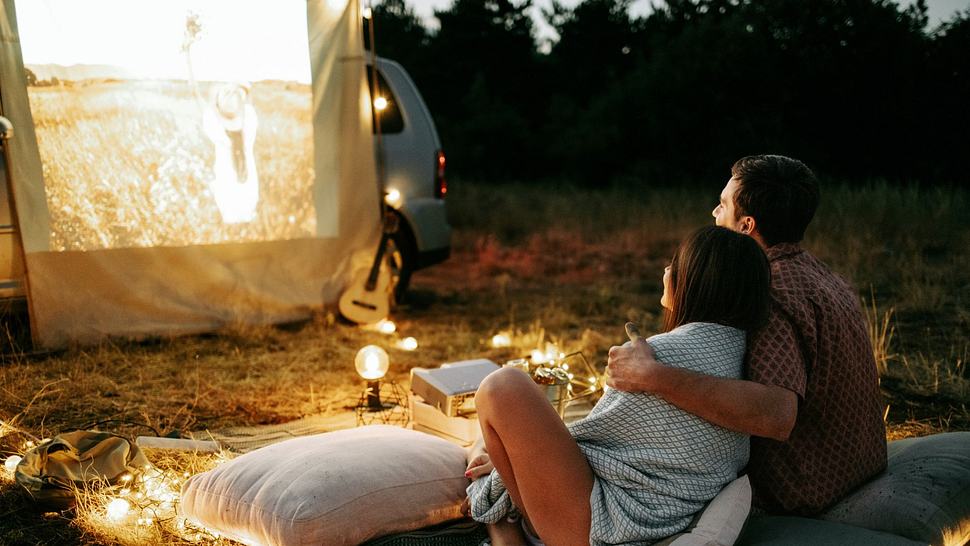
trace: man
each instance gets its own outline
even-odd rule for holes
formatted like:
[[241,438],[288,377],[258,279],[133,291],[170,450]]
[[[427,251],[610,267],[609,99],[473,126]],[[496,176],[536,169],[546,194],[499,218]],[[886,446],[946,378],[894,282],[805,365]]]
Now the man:
[[752,236],[765,250],[771,265],[772,310],[767,324],[748,338],[747,380],[732,380],[706,376],[657,362],[650,347],[641,340],[610,349],[608,385],[621,390],[650,392],[719,426],[752,435],[748,470],[753,488],[755,506],[770,513],[813,515],[822,511],[886,467],[886,441],[876,369],[866,325],[853,288],[798,245],[818,206],[819,192],[816,176],[801,162],[783,156],[750,156],[738,160],[713,212],[716,224]]

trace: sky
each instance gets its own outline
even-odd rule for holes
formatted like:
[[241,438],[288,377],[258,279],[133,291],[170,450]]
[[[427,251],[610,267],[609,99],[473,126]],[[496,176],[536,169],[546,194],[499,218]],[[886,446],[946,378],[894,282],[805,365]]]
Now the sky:
[[[943,20],[948,19],[955,11],[964,10],[970,7],[970,0],[927,0],[929,20],[931,28]],[[408,4],[412,6],[418,15],[425,19],[426,25],[436,28],[437,22],[433,16],[433,9],[445,9],[452,4],[452,0],[405,0]],[[661,0],[634,0],[631,5],[631,13],[636,16],[644,15],[649,12],[653,3]],[[538,17],[537,22],[537,29],[541,40],[554,39],[556,34]],[[552,3],[548,0],[534,0],[534,5],[547,7]],[[581,0],[561,0],[564,5],[571,7],[581,2]],[[534,17],[538,16],[538,9],[534,8]],[[901,0],[907,4],[914,3],[909,0]]]

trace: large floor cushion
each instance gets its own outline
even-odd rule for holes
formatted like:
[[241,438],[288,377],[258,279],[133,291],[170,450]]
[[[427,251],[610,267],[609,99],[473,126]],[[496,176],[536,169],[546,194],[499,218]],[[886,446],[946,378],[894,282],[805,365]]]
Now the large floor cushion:
[[898,535],[931,545],[962,544],[970,540],[970,432],[952,432],[917,438],[910,438],[889,443],[888,468],[885,472],[860,488],[821,516],[822,519]]
[[340,431],[290,440],[256,450],[189,479],[183,486],[180,511],[188,519],[239,541],[267,545],[355,545],[379,536],[416,529],[461,517],[460,508],[468,481],[464,476],[466,451],[445,440],[415,431],[380,425]]
[[895,535],[839,523],[798,517],[776,516],[752,516],[748,520],[745,528],[736,545],[741,546],[916,546],[926,544]]

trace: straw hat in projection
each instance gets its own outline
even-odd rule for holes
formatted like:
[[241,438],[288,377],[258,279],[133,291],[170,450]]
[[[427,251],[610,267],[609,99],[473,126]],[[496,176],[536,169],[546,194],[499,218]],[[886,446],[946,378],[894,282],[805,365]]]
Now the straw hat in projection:
[[212,105],[218,119],[226,131],[241,131],[245,123],[246,107],[250,99],[251,84],[245,83],[225,83],[217,86],[212,93]]

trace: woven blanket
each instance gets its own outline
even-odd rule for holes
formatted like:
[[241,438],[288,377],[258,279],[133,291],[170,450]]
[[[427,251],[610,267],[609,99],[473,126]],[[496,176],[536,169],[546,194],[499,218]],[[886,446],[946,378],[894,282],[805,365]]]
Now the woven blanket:
[[[592,514],[590,540],[593,545],[649,543],[679,532],[688,526],[692,516],[734,478],[747,462],[750,449],[747,436],[724,429],[686,412],[653,395],[609,389],[587,417],[569,425],[569,429],[585,455],[594,473],[594,484],[590,500]],[[746,335],[740,330],[711,323],[691,323],[648,339],[660,362],[715,376],[741,378]],[[487,523],[497,522],[513,507],[495,471],[491,475],[475,481],[468,489],[474,519]]]

